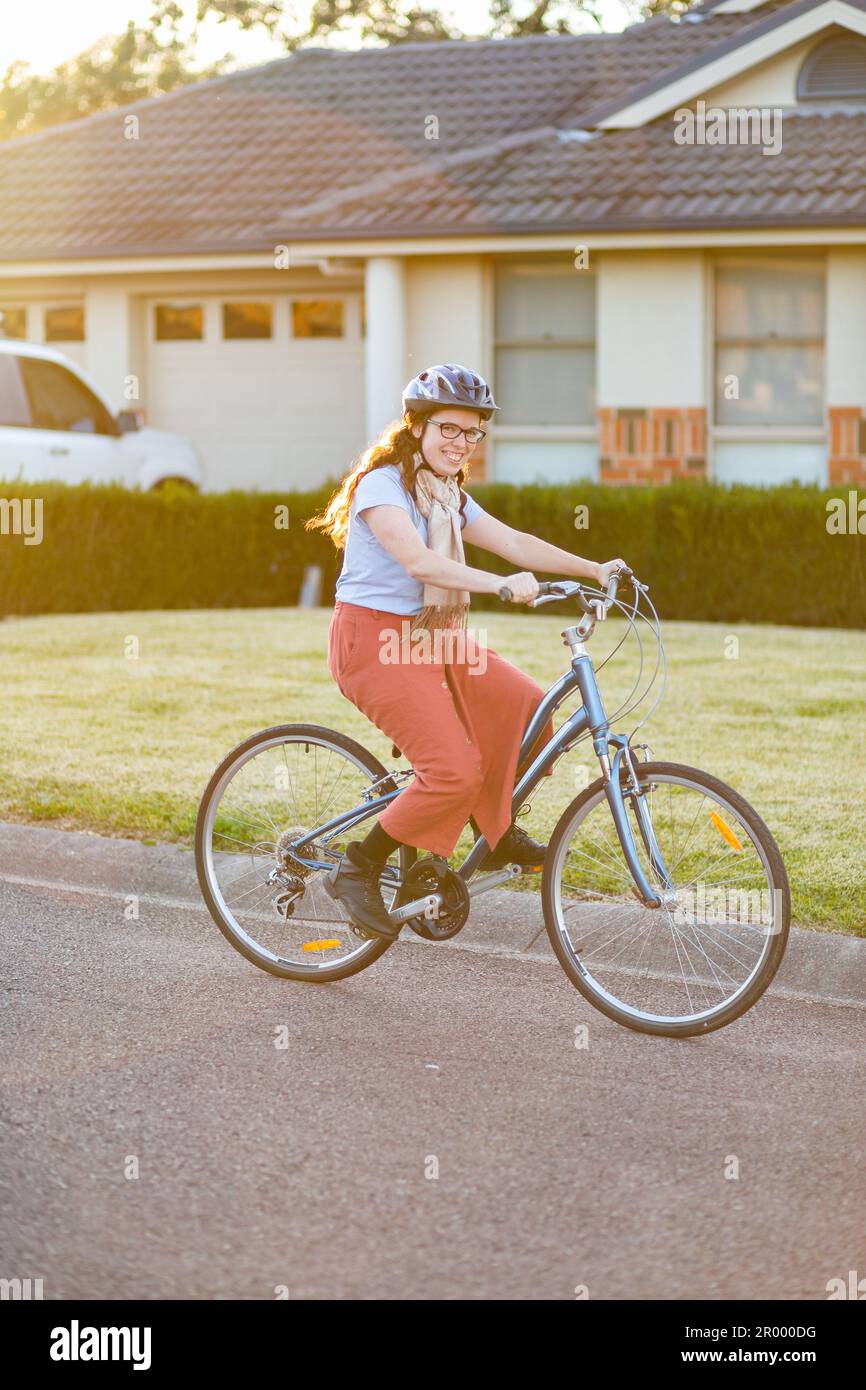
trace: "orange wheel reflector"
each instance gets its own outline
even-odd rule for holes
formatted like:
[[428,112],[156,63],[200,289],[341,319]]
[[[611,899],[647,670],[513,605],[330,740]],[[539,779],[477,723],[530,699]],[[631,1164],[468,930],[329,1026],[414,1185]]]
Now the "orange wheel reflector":
[[733,831],[717,812],[712,812],[710,818],[713,823],[726,842],[736,851],[742,851],[743,845]]
[[302,949],[308,952],[318,952],[340,947],[343,943],[338,939],[330,938],[332,939],[320,939],[314,940],[304,943]]

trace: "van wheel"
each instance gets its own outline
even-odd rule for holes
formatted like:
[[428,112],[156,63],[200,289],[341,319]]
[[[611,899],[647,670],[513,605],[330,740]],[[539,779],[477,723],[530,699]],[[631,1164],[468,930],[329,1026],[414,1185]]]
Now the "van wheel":
[[188,479],[181,477],[167,477],[159,480],[151,487],[150,492],[162,492],[174,489],[183,491],[191,494],[199,491],[198,487]]

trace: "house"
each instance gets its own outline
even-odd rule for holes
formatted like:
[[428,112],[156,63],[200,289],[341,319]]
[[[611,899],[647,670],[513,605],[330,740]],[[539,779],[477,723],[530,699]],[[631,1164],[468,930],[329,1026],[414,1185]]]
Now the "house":
[[502,407],[473,476],[505,481],[598,479],[615,484],[676,478],[866,485],[866,0],[704,0],[678,22],[661,16],[618,33],[414,44],[354,52],[315,49],[0,145],[0,306],[6,333],[59,344],[121,405],[142,408],[148,423],[191,434],[201,447],[208,487],[298,488],[336,476],[398,410],[401,385],[416,369],[440,360],[469,363],[490,377]]

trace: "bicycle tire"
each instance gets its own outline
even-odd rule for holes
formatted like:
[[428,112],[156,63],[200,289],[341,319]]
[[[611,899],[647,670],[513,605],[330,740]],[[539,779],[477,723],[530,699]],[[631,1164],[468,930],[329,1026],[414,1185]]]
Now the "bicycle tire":
[[[257,747],[290,735],[323,739],[356,759],[375,780],[387,774],[388,770],[376,757],[355,740],[337,731],[307,724],[285,724],[262,730],[244,740],[228,753],[212,774],[202,796],[197,817],[195,837],[195,860],[199,887],[210,914],[219,929],[234,948],[254,965],[272,975],[305,983],[328,983],[348,978],[375,963],[394,942],[384,938],[360,944],[357,952],[334,965],[319,968],[314,972],[280,964],[253,950],[240,939],[224,917],[211,888],[208,872],[205,838],[210,803],[226,774],[238,761]],[[417,849],[402,845],[399,852],[401,875],[406,872],[417,856]]]
[[633,1014],[617,1007],[597,993],[578,969],[562,941],[556,918],[555,897],[557,886],[554,867],[561,843],[579,825],[578,812],[585,812],[604,788],[604,780],[600,777],[581,792],[562,813],[549,842],[542,882],[542,900],[546,930],[556,957],[570,981],[593,1006],[612,1020],[635,1031],[654,1035],[681,1038],[704,1035],[729,1025],[748,1011],[765,992],[777,972],[785,951],[790,925],[790,889],[784,862],[774,837],[756,810],[739,794],[715,776],[689,766],[667,762],[655,761],[635,764],[641,783],[665,776],[684,777],[727,801],[754,834],[762,849],[773,880],[773,889],[779,889],[782,921],[778,931],[773,933],[770,946],[754,978],[744,992],[719,1008],[718,1014],[705,1021],[662,1024],[651,1020],[637,1021]]

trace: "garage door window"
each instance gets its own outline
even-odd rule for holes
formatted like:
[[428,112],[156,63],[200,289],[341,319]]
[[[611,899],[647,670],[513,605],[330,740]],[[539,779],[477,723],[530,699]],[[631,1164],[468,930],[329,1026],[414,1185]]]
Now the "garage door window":
[[115,434],[115,426],[109,412],[78,378],[59,364],[35,358],[18,358],[30,402],[33,425],[37,428],[95,434]]
[[83,305],[48,307],[45,313],[45,342],[70,342],[85,341],[85,318]]
[[0,337],[16,339],[26,339],[26,309],[21,307],[10,307],[0,305]]
[[204,335],[204,313],[202,305],[185,305],[157,304],[155,310],[155,336],[157,341],[184,340],[202,340]]
[[292,314],[293,336],[297,338],[342,338],[344,334],[343,302],[327,300],[300,300],[292,302]]
[[252,303],[228,302],[223,304],[223,339],[270,339],[272,335],[272,309],[270,303]]

